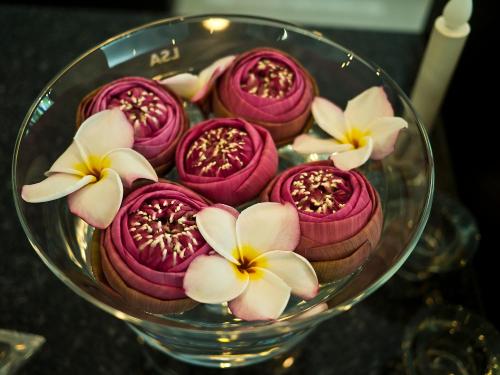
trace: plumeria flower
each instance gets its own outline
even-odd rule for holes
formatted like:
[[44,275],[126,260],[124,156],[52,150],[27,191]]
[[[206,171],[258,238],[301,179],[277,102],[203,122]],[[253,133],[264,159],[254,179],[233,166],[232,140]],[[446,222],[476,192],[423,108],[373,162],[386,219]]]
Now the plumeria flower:
[[297,212],[291,204],[267,202],[253,205],[240,214],[229,206],[219,205],[202,209],[196,216],[196,222],[199,230],[207,242],[217,253],[216,255],[202,255],[193,260],[185,274],[184,287],[187,296],[201,303],[219,303],[228,302],[229,307],[234,315],[245,320],[268,320],[277,319],[285,309],[291,293],[305,299],[313,298],[318,293],[318,282],[314,269],[305,258],[293,252],[299,241],[300,235],[299,221]]
[[299,153],[331,153],[330,158],[338,169],[349,170],[361,166],[370,158],[377,160],[383,159],[392,152],[400,130],[409,126],[403,118],[394,116],[393,109],[382,87],[371,87],[349,101],[344,112],[333,103],[322,97],[316,97],[312,104],[312,114],[318,125],[335,139],[321,139],[308,135],[300,135],[294,140],[293,148]]
[[150,164],[142,155],[131,149],[134,142],[134,130],[123,113],[118,109],[113,109],[100,112],[88,118],[77,131],[72,143],[64,153],[60,156],[46,173],[47,179],[32,185],[24,185],[22,189],[22,197],[26,202],[36,203],[54,200],[68,195],[68,203],[70,211],[91,225],[102,229],[107,227],[112,221],[119,209],[123,195],[123,184],[129,188],[134,180],[141,178],[157,181],[158,177]]
[[234,59],[236,57],[231,55],[219,59],[204,69],[197,75],[189,73],[183,73],[161,80],[160,83],[166,86],[180,96],[193,102],[196,102],[204,98],[220,75],[224,72]]

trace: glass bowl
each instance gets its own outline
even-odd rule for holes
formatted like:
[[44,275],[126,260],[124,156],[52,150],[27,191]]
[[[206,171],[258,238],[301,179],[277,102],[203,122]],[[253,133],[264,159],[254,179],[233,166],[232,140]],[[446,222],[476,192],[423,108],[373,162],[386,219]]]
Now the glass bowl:
[[[308,31],[293,25],[268,19],[238,16],[199,16],[161,20],[126,32],[108,40],[82,55],[66,67],[45,87],[28,112],[19,132],[14,153],[12,178],[15,204],[19,218],[30,242],[43,261],[61,280],[80,296],[127,323],[148,344],[183,361],[213,367],[243,366],[261,361],[289,350],[323,321],[347,310],[381,286],[397,271],[410,254],[422,232],[429,214],[433,188],[433,160],[428,138],[407,97],[394,81],[379,68],[354,55],[351,51],[323,37],[320,33]],[[41,180],[45,171],[70,143],[75,131],[75,116],[78,103],[88,92],[101,85],[123,76],[163,77],[180,72],[198,71],[220,57],[245,51],[258,46],[276,47],[297,58],[316,79],[321,95],[344,107],[348,100],[371,86],[383,86],[398,116],[405,117],[410,127],[402,132],[394,153],[380,162],[371,161],[361,168],[380,194],[384,215],[384,223],[381,241],[366,263],[352,274],[340,280],[322,286],[318,296],[309,302],[292,300],[279,320],[267,322],[243,322],[229,314],[226,305],[203,305],[183,314],[157,315],[138,310],[97,283],[89,263],[93,228],[69,213],[65,199],[39,204],[29,204],[20,199],[21,186]],[[279,148],[281,169],[309,160],[324,159],[327,155],[312,154],[305,158],[293,152],[289,145]],[[194,124],[203,117],[193,105],[185,105]],[[176,178],[174,169],[166,178]],[[312,131],[319,132],[316,124]]]

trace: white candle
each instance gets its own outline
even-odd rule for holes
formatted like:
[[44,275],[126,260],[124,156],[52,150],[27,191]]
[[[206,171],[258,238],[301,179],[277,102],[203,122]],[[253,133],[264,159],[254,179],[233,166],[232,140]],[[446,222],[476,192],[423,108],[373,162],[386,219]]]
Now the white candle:
[[445,7],[442,15],[436,19],[430,39],[424,55],[411,97],[414,106],[421,119],[428,130],[432,128],[448,87],[450,81],[470,31],[469,21],[472,11],[472,0],[450,0]]

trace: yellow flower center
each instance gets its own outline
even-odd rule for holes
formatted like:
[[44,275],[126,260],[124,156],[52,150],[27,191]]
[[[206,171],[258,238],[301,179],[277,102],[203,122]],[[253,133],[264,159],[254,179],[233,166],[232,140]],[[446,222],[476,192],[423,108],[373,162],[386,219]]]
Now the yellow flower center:
[[261,258],[262,259],[254,260],[261,254],[251,246],[245,245],[240,248],[233,249],[232,254],[235,259],[237,259],[240,264],[238,265],[234,264],[235,270],[237,275],[243,279],[244,279],[247,274],[252,280],[258,279],[262,277],[262,272],[257,268],[266,268],[267,265],[265,259]]
[[84,175],[93,175],[98,181],[102,176],[102,171],[105,169],[110,167],[111,163],[108,157],[103,157],[95,155],[90,155],[82,162],[78,162],[73,165],[74,169],[78,171]]
[[352,146],[356,149],[357,149],[366,145],[367,141],[366,142],[366,137],[370,135],[370,131],[363,131],[357,128],[352,128],[346,132],[345,137],[345,138],[342,143],[354,145]]

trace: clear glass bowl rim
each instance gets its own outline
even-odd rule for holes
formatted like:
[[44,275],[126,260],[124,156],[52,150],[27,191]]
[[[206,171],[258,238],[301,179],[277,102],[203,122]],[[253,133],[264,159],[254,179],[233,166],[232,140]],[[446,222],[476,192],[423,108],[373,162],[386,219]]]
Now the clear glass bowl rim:
[[[424,229],[430,213],[434,189],[434,161],[429,139],[426,131],[409,98],[393,79],[379,66],[360,57],[350,50],[323,36],[320,32],[307,30],[292,23],[264,17],[222,13],[220,14],[205,14],[190,16],[171,17],[157,20],[126,31],[110,38],[83,53],[63,68],[42,90],[28,110],[18,133],[14,149],[12,164],[12,190],[16,211],[24,231],[31,245],[49,269],[74,292],[81,297],[105,311],[120,319],[153,331],[162,330],[175,332],[179,334],[214,335],[254,335],[269,333],[269,330],[290,331],[308,328],[351,308],[355,304],[362,300],[374,292],[396,273],[409,256],[417,243]],[[208,18],[225,18],[233,22],[239,20],[249,23],[264,24],[268,26],[281,27],[317,40],[350,54],[357,60],[384,79],[406,104],[410,110],[409,114],[415,118],[416,125],[425,147],[428,167],[428,184],[425,199],[424,207],[420,214],[416,228],[401,258],[388,270],[367,288],[355,296],[334,307],[310,316],[280,321],[269,322],[254,327],[242,326],[230,326],[222,328],[209,327],[197,328],[190,328],[180,327],[175,324],[169,326],[167,320],[162,324],[142,319],[111,307],[95,298],[77,285],[70,279],[47,257],[42,248],[35,240],[20,207],[20,196],[16,173],[19,148],[29,122],[40,101],[55,83],[82,60],[102,47],[127,37],[137,32],[156,26],[174,24],[182,22],[200,22]]]

